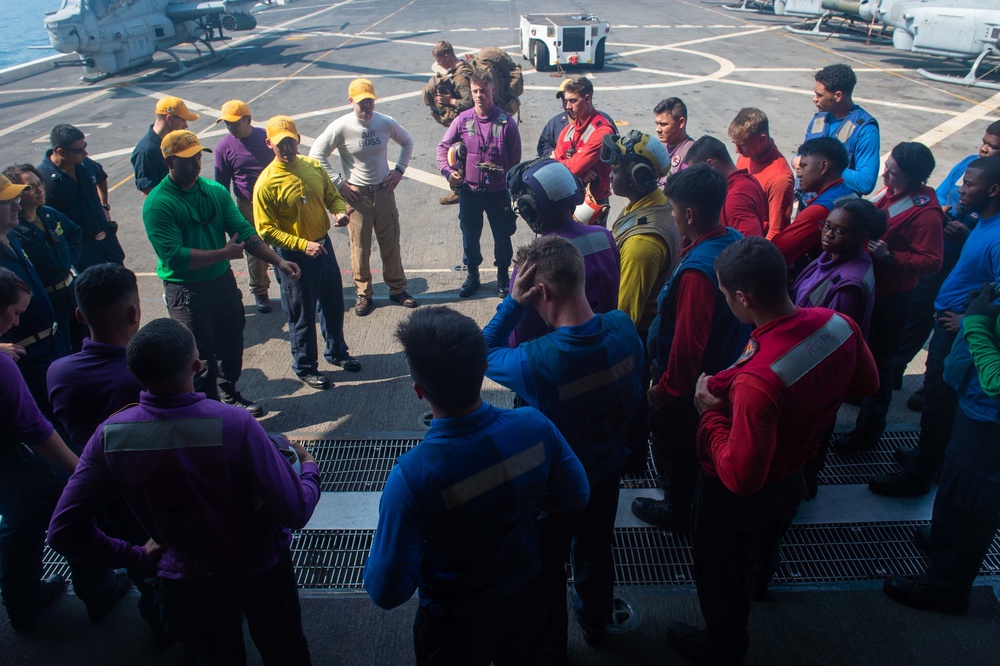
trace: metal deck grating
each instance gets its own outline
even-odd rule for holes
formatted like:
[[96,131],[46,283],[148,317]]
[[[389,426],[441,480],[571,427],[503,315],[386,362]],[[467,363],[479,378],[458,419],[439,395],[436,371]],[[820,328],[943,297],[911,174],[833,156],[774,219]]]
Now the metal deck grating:
[[[782,562],[773,583],[817,583],[881,579],[893,574],[916,575],[923,571],[927,560],[911,541],[914,529],[927,521],[874,523],[793,525],[786,534],[781,547]],[[304,589],[362,589],[363,572],[375,530],[303,530],[295,533],[291,549],[300,586]],[[620,528],[615,531],[614,553],[617,584],[625,586],[638,585],[693,585],[692,552],[689,537],[654,528]],[[995,538],[979,574],[989,576],[1000,575],[1000,538]],[[59,573],[69,577],[68,567],[60,556],[45,549],[45,575]]]
[[[419,444],[420,438],[402,438],[398,439],[315,440],[304,441],[318,461],[323,481],[322,491],[327,492],[381,492],[397,457]],[[896,448],[909,448],[916,445],[919,431],[887,431],[874,450],[849,456],[839,456],[831,451],[826,466],[819,476],[819,484],[826,485],[866,484],[872,476],[896,471],[898,467],[892,455]],[[646,467],[642,472],[623,475],[621,485],[624,489],[648,489],[657,487],[657,474],[651,458],[647,456]]]

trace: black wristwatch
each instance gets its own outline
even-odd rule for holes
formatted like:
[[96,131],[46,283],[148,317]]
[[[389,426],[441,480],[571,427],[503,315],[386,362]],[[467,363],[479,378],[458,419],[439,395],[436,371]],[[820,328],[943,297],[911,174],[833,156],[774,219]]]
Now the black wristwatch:
[[104,204],[101,204],[104,209],[104,210],[109,211],[111,210],[111,205],[107,203],[102,203]]
[[894,258],[894,253],[893,251],[889,251],[886,256],[885,259],[885,263],[892,265]]
[[397,164],[394,168],[394,170],[398,171],[401,175],[405,175],[405,170],[398,165]]

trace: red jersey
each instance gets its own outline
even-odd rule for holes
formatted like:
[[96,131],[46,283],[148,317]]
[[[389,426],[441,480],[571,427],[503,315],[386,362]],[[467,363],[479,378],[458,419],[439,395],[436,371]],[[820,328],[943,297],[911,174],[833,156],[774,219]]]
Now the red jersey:
[[885,188],[872,199],[876,207],[888,213],[888,229],[883,239],[894,256],[891,264],[873,258],[876,296],[907,292],[916,287],[920,275],[937,273],[942,265],[944,248],[943,231],[945,220],[942,208],[934,190],[924,185],[914,193],[898,194]]
[[721,217],[721,221],[725,226],[733,228],[742,233],[744,237],[755,236],[763,236],[763,224],[768,214],[768,201],[764,190],[754,177],[745,169],[740,169],[730,174],[727,178],[727,193]]
[[845,398],[869,395],[877,390],[879,383],[877,369],[860,329],[851,319],[827,308],[797,308],[793,314],[769,322],[754,331],[743,354],[734,365],[709,379],[708,390],[724,404],[702,414],[698,438],[699,457],[706,474],[719,478],[731,492],[744,496],[756,493],[768,483],[800,470],[817,453],[819,437],[835,420],[838,409]]
[[604,135],[612,135],[615,131],[610,122],[595,110],[587,119],[577,119],[562,130],[556,143],[554,158],[565,165],[573,174],[582,179],[589,170],[597,173],[598,178],[590,183],[591,194],[596,199],[607,199],[610,195],[611,166],[600,161],[600,150]]
[[764,231],[768,239],[772,239],[789,224],[793,202],[794,190],[794,175],[788,162],[772,140],[770,149],[758,161],[742,155],[738,158],[737,165],[738,169],[746,169],[758,180],[765,192],[768,199],[768,213],[764,226]]

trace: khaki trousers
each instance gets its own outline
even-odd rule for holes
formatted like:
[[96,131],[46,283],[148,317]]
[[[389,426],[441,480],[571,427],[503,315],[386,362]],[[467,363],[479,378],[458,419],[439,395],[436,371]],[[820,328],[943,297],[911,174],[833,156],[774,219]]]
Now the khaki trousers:
[[[268,272],[269,264],[249,253],[245,253],[249,278],[249,291],[255,295],[267,295],[270,285],[270,278]],[[245,219],[249,221],[255,228],[253,213],[253,206],[251,201],[237,197],[236,201],[238,209]]]
[[350,239],[353,277],[358,295],[371,297],[373,293],[370,263],[373,230],[378,244],[383,266],[383,277],[391,296],[405,291],[407,283],[400,256],[400,230],[398,213],[393,192],[385,189],[375,190],[366,186],[357,186],[361,194],[360,200],[353,205],[354,211],[350,216],[348,227]]

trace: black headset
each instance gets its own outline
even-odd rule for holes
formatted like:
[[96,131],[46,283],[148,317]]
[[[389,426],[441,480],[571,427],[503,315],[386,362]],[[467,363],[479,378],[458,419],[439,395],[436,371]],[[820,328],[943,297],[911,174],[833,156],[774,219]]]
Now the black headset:
[[[512,209],[525,220],[533,231],[540,233],[536,227],[539,217],[538,202],[536,196],[523,180],[523,176],[525,172],[542,162],[551,160],[551,158],[542,157],[519,163],[509,170],[505,180],[511,199]],[[572,203],[577,206],[584,202],[584,187],[582,181],[574,175],[577,187],[577,192]]]

